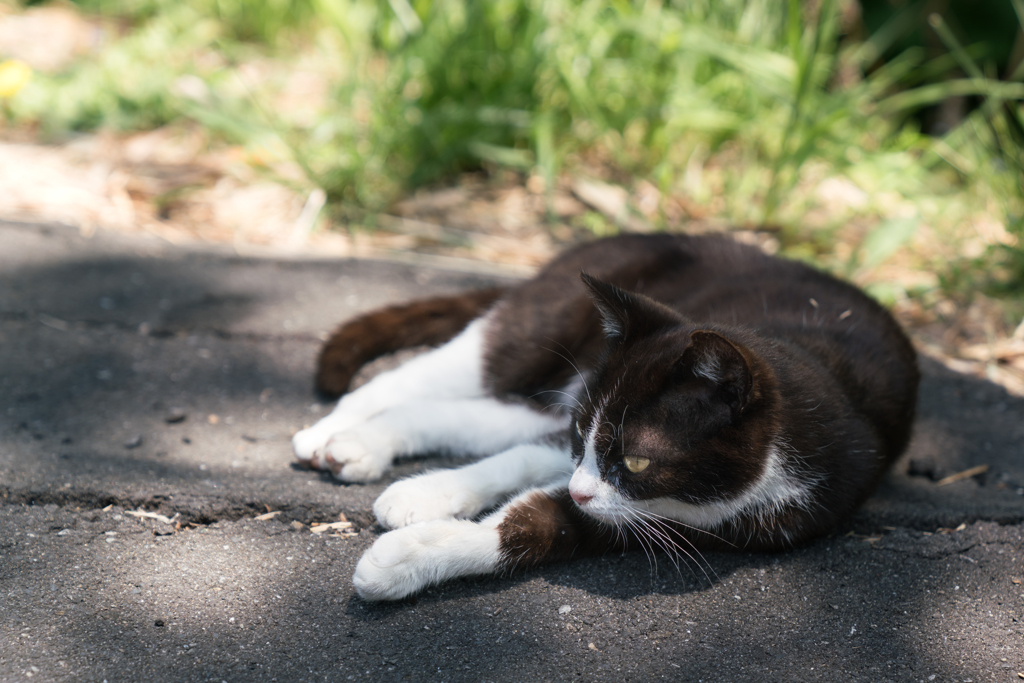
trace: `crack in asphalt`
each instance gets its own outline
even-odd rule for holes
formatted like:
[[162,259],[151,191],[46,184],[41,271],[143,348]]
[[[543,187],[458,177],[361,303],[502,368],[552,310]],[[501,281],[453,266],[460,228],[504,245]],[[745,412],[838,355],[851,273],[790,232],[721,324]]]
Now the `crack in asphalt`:
[[11,506],[38,506],[52,504],[65,508],[80,508],[84,510],[100,510],[110,506],[157,513],[170,517],[178,514],[182,525],[205,526],[224,521],[236,521],[274,511],[280,512],[276,519],[286,522],[299,522],[309,527],[314,522],[337,521],[342,514],[353,524],[356,531],[376,525],[376,521],[368,511],[346,509],[340,506],[307,503],[293,506],[280,505],[273,509],[264,502],[218,497],[202,497],[189,494],[160,494],[143,496],[117,495],[106,492],[88,491],[13,490],[6,487],[0,487],[0,504]]

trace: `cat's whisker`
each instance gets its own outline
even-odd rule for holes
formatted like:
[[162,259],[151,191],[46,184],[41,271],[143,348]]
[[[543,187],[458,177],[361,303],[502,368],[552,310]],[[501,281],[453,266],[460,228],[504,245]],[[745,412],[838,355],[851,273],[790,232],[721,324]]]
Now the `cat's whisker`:
[[510,574],[515,572],[521,560],[529,554],[530,550],[529,548],[525,548],[519,555],[515,557],[508,570]]
[[[710,578],[701,563],[708,564],[705,558],[697,551],[697,558],[692,555],[675,541],[671,537],[667,531],[655,526],[648,520],[636,515],[638,522],[643,524],[647,530],[648,535],[658,540],[660,545],[669,555],[678,573],[682,574],[679,562],[683,557],[700,567],[710,583]],[[688,562],[687,566],[694,578],[698,578]],[[679,535],[678,531],[671,528],[667,530]],[[635,514],[635,510],[630,512]]]
[[[700,532],[704,532],[724,543],[729,543],[710,532],[682,522],[638,508],[630,508],[630,511],[650,524],[657,524],[658,528],[663,528],[667,534],[678,538],[693,550],[697,557],[711,569],[711,565],[707,560],[679,528],[681,527]],[[680,546],[680,551],[692,560],[697,560]],[[679,544],[673,541],[674,546]]]
[[538,410],[542,413],[549,413],[549,411],[556,411],[562,416],[571,416],[575,407],[563,402],[556,402],[542,406]]
[[642,534],[649,542],[653,546],[657,546],[666,551],[670,560],[678,573],[682,573],[679,564],[679,555],[670,547],[666,543],[666,539],[655,529],[640,518],[635,518],[631,526],[638,537]]
[[[616,509],[633,531],[638,540],[642,543],[645,538],[649,544],[654,555],[654,545],[666,551],[677,572],[682,573],[679,565],[680,553],[684,554],[692,561],[696,561],[686,551],[680,548],[676,550],[677,545],[660,530],[651,525],[627,505],[623,505]],[[656,571],[657,565],[656,558],[653,563]]]
[[609,442],[613,444],[618,435],[618,431],[616,425],[606,420],[602,422],[603,425],[607,425],[610,429],[611,433],[608,438]]
[[[676,522],[652,513],[634,508],[629,508],[630,512],[640,518],[645,520],[652,530],[659,529],[658,533],[672,549],[665,547],[671,552],[680,552],[699,566],[710,584],[714,582],[704,569],[705,565],[718,578],[717,573],[692,541],[679,531],[676,525],[691,528],[687,525]],[[672,539],[672,535],[676,536],[690,547],[696,555],[696,557],[688,551],[676,541]],[[659,527],[654,527],[655,523]]]
[[[554,389],[546,389],[538,392],[530,396],[531,399],[546,393],[557,393],[568,397],[574,401],[576,405],[576,407],[581,410],[585,409],[583,405],[574,394],[562,390]],[[569,404],[560,403],[552,405],[560,405],[568,407]]]
[[[574,361],[574,360],[555,350],[547,347],[541,347],[545,350],[554,353],[570,364],[576,372],[580,379],[591,403],[593,402],[591,394],[584,375]],[[571,352],[564,345],[549,337],[545,337],[550,341],[556,343],[564,349],[571,355]]]
[[[682,561],[695,579],[700,579],[692,567],[691,562],[700,565],[698,561],[661,531],[641,518],[635,518],[630,525],[641,544],[645,538],[651,549],[651,553],[656,558],[657,554],[654,548],[659,548],[666,553],[677,574],[682,578],[682,569],[680,562]],[[653,562],[655,574],[657,570],[657,560]],[[689,562],[683,561],[684,556]],[[708,573],[704,572],[706,578]]]
[[[700,567],[708,581],[713,582],[704,567],[710,569],[715,578],[719,578],[716,572],[694,543],[684,534],[679,531],[678,526],[689,527],[670,520],[655,516],[645,518],[648,524],[657,525],[662,529],[664,534],[669,538],[665,539],[675,548]],[[678,542],[672,539],[673,534],[688,546],[696,556],[696,558]],[[634,510],[635,514],[642,515],[641,511]]]
[[608,437],[608,443],[607,447],[604,452],[604,457],[606,458],[610,455],[611,451],[614,447],[615,443],[614,440],[614,436]]
[[714,539],[735,548],[739,547],[732,543],[726,539],[717,535],[712,532],[702,528],[687,524],[681,521],[661,515],[653,512],[648,509],[630,508],[635,511],[668,524],[675,525],[709,536]]
[[641,528],[636,525],[632,520],[627,519],[623,521],[632,532],[633,537],[639,541],[641,548],[648,559],[652,573],[656,572],[657,565],[654,556],[654,549],[650,545],[650,540],[641,532]]
[[626,531],[623,527],[623,523],[620,519],[609,524],[615,529],[616,535],[616,539],[622,546],[624,550],[629,548],[629,537]]

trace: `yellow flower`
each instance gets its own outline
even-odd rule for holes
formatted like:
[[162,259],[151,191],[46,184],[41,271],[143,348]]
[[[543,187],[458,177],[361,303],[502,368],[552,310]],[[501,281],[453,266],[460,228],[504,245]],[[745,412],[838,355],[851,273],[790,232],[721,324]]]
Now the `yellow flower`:
[[32,74],[32,70],[30,66],[24,62],[19,60],[8,60],[0,63],[0,98],[10,98],[17,94],[28,82],[31,78]]

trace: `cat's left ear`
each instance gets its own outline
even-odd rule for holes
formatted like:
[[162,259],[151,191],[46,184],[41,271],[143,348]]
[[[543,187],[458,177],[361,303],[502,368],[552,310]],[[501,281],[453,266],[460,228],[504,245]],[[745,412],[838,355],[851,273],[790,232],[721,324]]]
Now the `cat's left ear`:
[[590,292],[592,300],[600,313],[606,338],[610,341],[618,341],[630,337],[639,337],[648,333],[684,322],[684,318],[673,310],[643,295],[627,291],[609,283],[593,277],[582,271],[580,277]]
[[679,363],[695,375],[712,381],[723,391],[725,399],[733,410],[734,416],[738,416],[745,408],[749,402],[753,386],[753,376],[747,360],[739,346],[719,333],[709,330],[698,330],[691,333],[690,344],[684,352]]

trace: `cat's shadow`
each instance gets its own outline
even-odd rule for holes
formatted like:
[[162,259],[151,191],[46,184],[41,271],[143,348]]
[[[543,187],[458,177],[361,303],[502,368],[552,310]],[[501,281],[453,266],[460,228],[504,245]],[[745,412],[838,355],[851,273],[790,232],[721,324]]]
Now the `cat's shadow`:
[[[506,576],[467,577],[429,588],[415,596],[394,602],[370,603],[353,594],[347,605],[346,614],[360,621],[375,622],[423,605],[449,605],[457,601],[463,603],[484,599],[497,604],[526,602],[531,605],[553,603],[570,598],[559,595],[561,589],[612,600],[623,601],[649,596],[677,596],[713,590],[739,569],[762,569],[778,562],[778,555],[753,553],[704,553],[699,567],[691,560],[676,566],[667,554],[660,553],[650,558],[643,553],[629,552],[544,566]],[[536,582],[547,584],[537,591]]]

